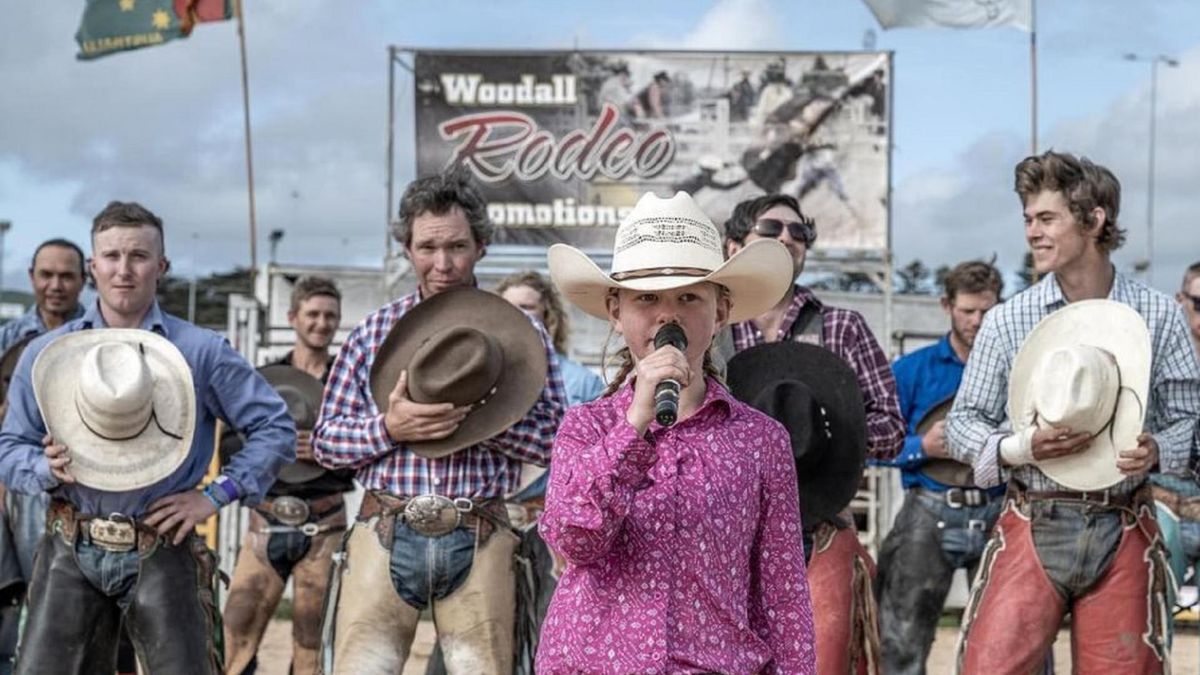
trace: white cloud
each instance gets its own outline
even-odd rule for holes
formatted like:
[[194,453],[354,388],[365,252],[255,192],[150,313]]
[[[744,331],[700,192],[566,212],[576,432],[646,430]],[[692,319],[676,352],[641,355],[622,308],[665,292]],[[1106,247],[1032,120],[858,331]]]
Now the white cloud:
[[[1016,270],[1024,253],[1019,202],[1012,191],[1012,167],[1028,152],[1027,141],[1014,135],[984,135],[959,156],[953,166],[919,171],[896,186],[893,226],[896,259],[902,263],[918,257],[931,266],[952,264],[962,259],[1000,253],[1000,265],[1009,272]],[[1161,68],[1159,80],[1156,158],[1154,248],[1155,286],[1172,292],[1184,268],[1198,257],[1196,214],[1200,212],[1200,192],[1197,188],[1200,158],[1194,147],[1200,135],[1200,91],[1194,83],[1200,81],[1200,47],[1183,54],[1179,68]],[[1043,135],[1042,146],[1083,155],[1112,169],[1123,185],[1120,222],[1128,231],[1127,243],[1113,257],[1119,267],[1127,270],[1145,255],[1149,106],[1149,71],[1136,87],[1104,106],[1060,123]],[[1080,100],[1080,110],[1086,111],[1090,101]]]
[[664,29],[653,27],[634,37],[631,43],[650,49],[746,50],[761,50],[781,47],[776,13],[767,0],[718,0],[706,11],[700,15],[694,27],[688,32],[681,34],[673,34]]

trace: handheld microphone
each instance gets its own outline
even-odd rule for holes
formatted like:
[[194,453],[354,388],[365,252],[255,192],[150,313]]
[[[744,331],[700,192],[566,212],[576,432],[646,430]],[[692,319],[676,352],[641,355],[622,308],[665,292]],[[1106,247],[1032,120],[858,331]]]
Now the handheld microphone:
[[[673,425],[677,419],[680,390],[680,383],[672,379],[660,381],[656,387],[654,398],[655,406],[655,418],[663,427]],[[686,350],[688,343],[686,335],[681,327],[674,323],[669,323],[662,326],[655,335],[654,344],[656,349],[669,345],[682,351]]]

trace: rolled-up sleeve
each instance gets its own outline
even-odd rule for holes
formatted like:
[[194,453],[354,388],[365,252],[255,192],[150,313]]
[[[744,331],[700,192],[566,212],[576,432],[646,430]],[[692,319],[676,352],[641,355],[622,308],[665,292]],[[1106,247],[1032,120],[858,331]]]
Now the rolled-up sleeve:
[[214,358],[213,369],[205,396],[205,403],[213,414],[223,419],[244,436],[243,448],[229,459],[222,472],[237,485],[242,503],[251,507],[260,502],[276,479],[281,467],[295,460],[296,431],[294,423],[283,400],[265,379],[225,341],[221,340]]

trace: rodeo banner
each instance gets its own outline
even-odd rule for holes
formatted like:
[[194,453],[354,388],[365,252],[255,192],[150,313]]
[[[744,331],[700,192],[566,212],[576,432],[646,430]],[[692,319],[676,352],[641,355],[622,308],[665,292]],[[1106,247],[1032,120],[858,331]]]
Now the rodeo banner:
[[805,213],[817,218],[822,252],[878,252],[887,249],[891,62],[888,53],[604,52],[475,52],[418,51],[414,53],[417,170],[420,175],[458,166],[470,171],[484,189],[497,231],[494,243],[544,245],[561,241],[588,248],[610,248],[615,228],[643,191],[651,190],[665,197],[680,189],[691,193],[719,226],[725,222],[736,202],[772,191],[797,195]]

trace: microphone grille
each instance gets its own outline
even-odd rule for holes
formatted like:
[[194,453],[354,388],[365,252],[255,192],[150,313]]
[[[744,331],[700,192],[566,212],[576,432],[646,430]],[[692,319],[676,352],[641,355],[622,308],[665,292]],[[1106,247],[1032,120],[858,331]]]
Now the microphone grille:
[[669,323],[662,326],[656,333],[654,343],[656,348],[660,348],[667,345],[671,345],[681,350],[685,350],[688,344],[686,335],[682,328],[676,323]]

